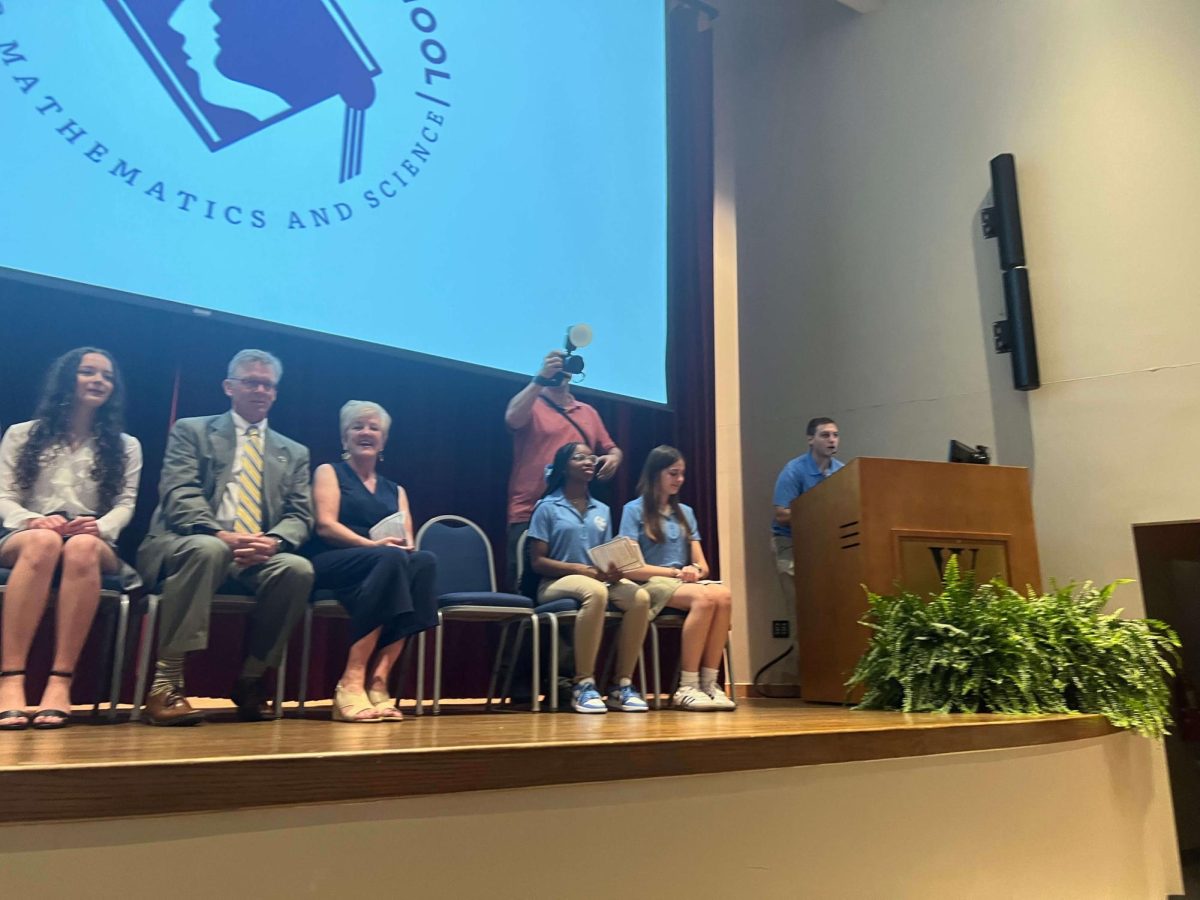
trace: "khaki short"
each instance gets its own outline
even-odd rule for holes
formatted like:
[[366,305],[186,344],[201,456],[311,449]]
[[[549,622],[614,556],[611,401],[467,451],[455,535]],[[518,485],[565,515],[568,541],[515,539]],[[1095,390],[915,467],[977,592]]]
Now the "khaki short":
[[652,619],[659,614],[683,583],[680,579],[663,576],[652,576],[643,586],[649,594],[651,615]]

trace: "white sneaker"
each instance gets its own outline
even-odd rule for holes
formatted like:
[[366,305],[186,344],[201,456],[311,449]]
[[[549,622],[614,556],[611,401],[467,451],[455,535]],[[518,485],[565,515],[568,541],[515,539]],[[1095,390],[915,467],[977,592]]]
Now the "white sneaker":
[[722,689],[719,684],[715,683],[706,687],[701,688],[702,692],[709,698],[715,710],[731,710],[736,709],[736,704]]
[[576,713],[593,714],[603,714],[607,712],[606,705],[592,681],[584,681],[575,684],[572,690],[572,708]]
[[677,709],[691,711],[714,711],[718,708],[708,694],[693,685],[681,685],[672,697],[672,707]]

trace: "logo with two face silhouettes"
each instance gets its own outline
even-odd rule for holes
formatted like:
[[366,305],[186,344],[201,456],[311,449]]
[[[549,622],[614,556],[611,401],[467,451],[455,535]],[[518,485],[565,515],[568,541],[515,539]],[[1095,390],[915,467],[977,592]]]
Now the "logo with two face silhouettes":
[[382,70],[346,15],[333,0],[103,0],[188,122],[214,153],[337,96],[345,105],[339,178],[342,183],[361,173],[365,116],[376,97],[374,79]]

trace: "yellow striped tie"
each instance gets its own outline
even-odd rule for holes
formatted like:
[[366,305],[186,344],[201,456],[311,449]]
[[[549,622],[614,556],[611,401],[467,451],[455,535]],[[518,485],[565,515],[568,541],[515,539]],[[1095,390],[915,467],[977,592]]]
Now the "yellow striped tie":
[[237,507],[233,531],[241,533],[259,533],[262,529],[262,506],[263,472],[262,440],[257,425],[252,425],[247,428],[246,438],[240,451],[240,470],[237,477],[238,491]]

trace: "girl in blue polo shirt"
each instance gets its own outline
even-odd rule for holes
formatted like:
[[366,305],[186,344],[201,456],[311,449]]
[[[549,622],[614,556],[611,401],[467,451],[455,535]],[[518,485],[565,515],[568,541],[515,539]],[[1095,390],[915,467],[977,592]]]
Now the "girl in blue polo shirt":
[[625,505],[619,534],[638,540],[647,566],[628,573],[630,578],[643,583],[650,596],[652,615],[656,615],[665,606],[687,611],[682,633],[680,686],[671,699],[674,707],[694,711],[728,710],[736,707],[717,682],[718,669],[729,632],[731,616],[730,590],[718,583],[700,584],[709,574],[693,510],[679,501],[678,495],[685,478],[685,462],[679,450],[664,444],[649,452],[637,487],[641,496]]
[[[608,709],[625,712],[644,712],[649,708],[632,684],[632,676],[650,619],[648,592],[616,572],[601,572],[592,565],[587,551],[611,539],[612,527],[609,508],[591,496],[588,489],[595,473],[597,458],[587,444],[571,442],[557,450],[547,481],[547,490],[534,509],[528,533],[531,568],[542,577],[537,596],[539,604],[566,598],[578,599],[580,606],[574,628],[575,681],[572,693],[572,708],[579,713],[605,713]],[[624,613],[619,634],[615,682],[604,699],[597,691],[594,670],[603,630],[605,613],[610,601]]]

